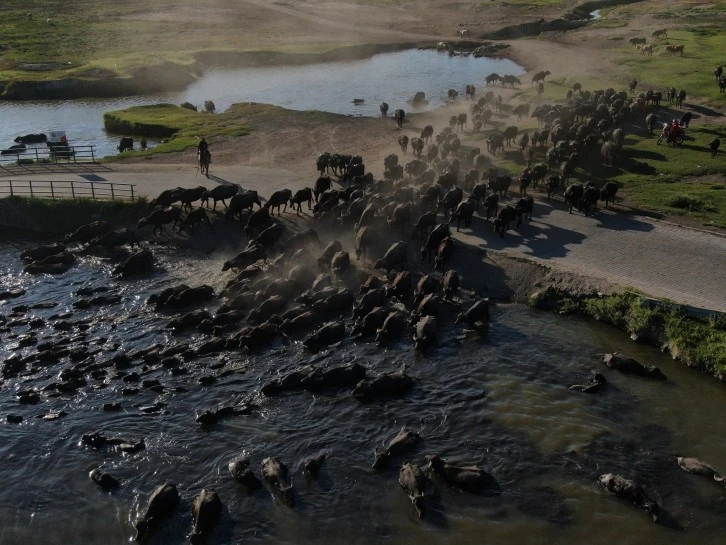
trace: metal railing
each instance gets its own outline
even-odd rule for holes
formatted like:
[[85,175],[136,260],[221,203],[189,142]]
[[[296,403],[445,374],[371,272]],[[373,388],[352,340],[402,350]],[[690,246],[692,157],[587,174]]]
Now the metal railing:
[[104,200],[127,200],[134,201],[138,196],[135,192],[135,185],[129,184],[106,182],[76,181],[44,181],[22,180],[10,180],[0,179],[0,197],[19,196],[53,199],[81,199]]
[[87,145],[85,146],[70,146],[66,147],[56,146],[52,148],[46,147],[29,147],[21,149],[12,149],[2,150],[0,157],[0,164],[5,163],[13,163],[17,165],[30,164],[49,164],[65,162],[72,162],[77,163],[82,162],[86,162],[96,163],[94,145]]

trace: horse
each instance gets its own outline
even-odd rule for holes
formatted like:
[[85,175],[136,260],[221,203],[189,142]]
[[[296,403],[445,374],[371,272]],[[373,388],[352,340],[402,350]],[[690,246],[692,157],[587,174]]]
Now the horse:
[[199,153],[199,167],[202,173],[209,179],[209,166],[211,162],[211,152],[207,149]]

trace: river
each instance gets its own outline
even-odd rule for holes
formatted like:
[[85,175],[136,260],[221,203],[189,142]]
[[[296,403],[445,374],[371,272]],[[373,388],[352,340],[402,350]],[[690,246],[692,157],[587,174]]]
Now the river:
[[[158,379],[166,390],[159,395],[142,388],[138,395],[121,395],[123,371],[111,368],[107,377],[89,381],[76,395],[56,395],[48,389],[39,405],[18,405],[15,392],[32,387],[41,390],[69,365],[66,359],[26,376],[7,379],[0,390],[1,433],[0,452],[0,544],[126,544],[133,535],[133,525],[154,487],[165,480],[177,483],[183,500],[175,517],[161,528],[153,543],[182,544],[191,526],[191,499],[204,487],[216,488],[226,508],[209,544],[233,543],[282,544],[511,544],[722,544],[726,509],[724,489],[678,469],[673,454],[696,456],[726,471],[726,427],[723,386],[671,360],[654,349],[632,343],[623,333],[596,323],[561,317],[516,305],[502,305],[494,311],[491,327],[483,339],[453,326],[451,316],[442,317],[441,343],[425,355],[414,354],[409,337],[384,350],[346,338],[337,349],[311,356],[296,342],[275,344],[269,351],[252,355],[240,352],[185,363],[189,374],[174,376],[159,365],[135,368],[146,379]],[[53,301],[58,307],[28,311],[27,317],[41,317],[47,322],[34,331],[40,341],[74,336],[71,347],[87,341],[90,350],[101,349],[96,361],[155,343],[200,342],[199,335],[172,337],[163,328],[169,317],[144,306],[149,294],[176,283],[224,285],[221,253],[153,247],[163,271],[144,279],[120,281],[110,275],[112,264],[104,258],[85,256],[71,271],[58,277],[24,275],[18,255],[26,243],[0,243],[0,288],[26,287],[27,295],[0,304],[0,315],[10,315],[12,306]],[[268,398],[255,394],[271,377],[305,363],[325,366],[358,361],[371,372],[397,369],[404,364],[417,383],[409,396],[362,405],[345,390],[314,395],[304,392]],[[397,481],[399,463],[409,460],[421,463],[429,453],[439,453],[452,460],[476,464],[495,475],[502,492],[478,497],[441,487],[426,518],[419,521]],[[282,506],[272,498],[267,487],[250,494],[234,482],[225,467],[233,456],[248,455],[257,474],[262,458],[275,455],[290,466],[299,501],[293,510]],[[682,527],[680,531],[653,524],[646,513],[607,494],[595,480],[606,471],[638,478]],[[380,474],[371,470],[373,448],[392,437],[404,425],[422,434],[422,445]],[[660,383],[604,370],[595,355],[616,350],[661,367],[670,380]],[[94,430],[146,441],[146,450],[128,456],[81,446],[81,435]],[[250,398],[261,407],[254,415],[228,418],[205,432],[194,421],[196,412]],[[121,303],[99,310],[75,310],[76,289],[103,285],[122,296]],[[601,393],[590,395],[567,391],[567,384],[585,381],[591,368],[603,371],[610,382]],[[318,481],[308,482],[297,470],[301,459],[322,452],[329,453]],[[122,487],[112,495],[101,492],[86,475],[98,466],[122,480]],[[0,333],[0,361],[8,358],[29,326],[18,326]],[[81,327],[64,334],[53,329],[51,315],[69,311]],[[69,414],[58,421],[43,421],[34,416],[61,409]],[[138,409],[158,401],[165,404],[160,414],[146,415]],[[4,424],[4,416],[10,413],[24,416],[22,424]],[[103,412],[102,404],[121,401],[121,412]],[[214,385],[201,386],[200,376],[217,375]]]
[[[202,109],[205,100],[212,100],[221,113],[235,102],[255,102],[272,104],[295,110],[319,110],[355,116],[377,116],[381,102],[388,102],[392,112],[397,108],[412,109],[407,102],[417,91],[424,91],[429,101],[420,111],[433,109],[445,103],[448,88],[458,89],[463,98],[465,84],[484,85],[484,78],[491,73],[519,75],[525,71],[509,59],[477,58],[470,56],[450,56],[445,52],[412,49],[398,52],[375,55],[367,59],[306,65],[245,68],[238,69],[214,68],[182,92],[108,99],[88,99],[53,101],[0,102],[0,147],[9,147],[15,137],[23,134],[65,130],[71,143],[77,145],[94,145],[98,157],[116,154],[120,136],[106,133],[103,126],[103,114],[108,111],[164,102],[179,104],[189,102]],[[364,99],[364,104],[353,105],[354,98]]]

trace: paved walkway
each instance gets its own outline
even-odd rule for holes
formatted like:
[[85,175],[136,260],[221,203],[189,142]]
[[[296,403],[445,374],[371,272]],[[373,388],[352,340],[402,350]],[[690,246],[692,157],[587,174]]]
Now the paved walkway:
[[[491,224],[477,218],[471,230],[464,230],[457,236],[467,243],[517,256],[527,257],[549,265],[639,289],[651,295],[699,308],[726,312],[726,237],[603,209],[586,218],[580,213],[569,214],[561,201],[537,201],[533,222],[509,231],[503,240],[493,233]],[[112,171],[98,172],[99,176],[110,182],[135,184],[138,195],[154,196],[164,189],[176,187],[212,186],[226,181],[240,184],[247,189],[257,189],[263,197],[282,187],[297,188],[313,179],[315,173],[253,167],[215,167],[209,180],[188,165],[112,164]],[[11,176],[15,179],[69,180],[75,176],[80,181],[80,175],[60,173],[47,175]]]

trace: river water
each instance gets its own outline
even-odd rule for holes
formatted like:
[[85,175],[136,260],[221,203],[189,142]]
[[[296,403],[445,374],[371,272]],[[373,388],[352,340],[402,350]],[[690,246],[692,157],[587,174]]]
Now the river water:
[[[126,544],[133,536],[132,526],[153,488],[165,480],[177,483],[183,500],[175,518],[161,527],[153,543],[182,544],[191,525],[191,499],[204,487],[216,488],[226,508],[210,543],[303,544],[533,544],[723,544],[726,515],[726,491],[714,484],[678,469],[673,454],[696,456],[726,471],[726,420],[719,417],[726,401],[723,386],[674,362],[656,350],[632,343],[622,333],[600,324],[556,316],[511,304],[496,308],[490,329],[483,338],[454,327],[450,316],[442,318],[441,344],[424,356],[415,354],[407,337],[386,350],[348,338],[336,349],[311,356],[296,342],[276,344],[264,354],[230,353],[189,362],[187,375],[174,376],[158,365],[134,368],[146,379],[158,379],[166,389],[161,395],[142,388],[137,395],[122,396],[123,382],[112,367],[105,379],[92,380],[75,395],[54,396],[48,390],[39,405],[18,405],[15,392],[55,382],[67,359],[31,374],[6,380],[0,391],[0,481],[0,544]],[[10,315],[12,306],[54,301],[57,308],[30,310],[25,317],[41,317],[49,321],[34,332],[40,341],[68,336],[101,351],[95,359],[157,343],[200,342],[198,335],[170,337],[163,328],[169,317],[149,310],[144,303],[149,294],[176,283],[224,285],[221,254],[153,247],[163,271],[141,280],[118,281],[110,273],[113,264],[104,258],[86,256],[64,276],[25,276],[18,255],[25,244],[0,244],[0,288],[26,287],[27,295],[0,304],[0,315]],[[304,392],[266,399],[255,392],[278,373],[306,363],[325,366],[358,361],[373,373],[405,367],[417,384],[409,396],[361,405],[347,390],[314,395]],[[440,487],[426,519],[419,520],[397,482],[399,463],[410,460],[423,464],[423,455],[437,452],[455,461],[474,463],[494,474],[502,493],[479,497]],[[291,468],[299,500],[294,510],[281,506],[266,489],[250,494],[232,480],[225,466],[233,457],[248,454],[257,473],[262,458],[276,455]],[[567,384],[586,381],[590,369],[602,370],[595,354],[617,350],[660,367],[670,379],[665,384],[604,371],[610,384],[601,393],[590,395],[567,391]],[[595,478],[608,471],[639,479],[682,527],[681,531],[653,524],[646,513],[603,492]],[[404,425],[423,437],[422,445],[381,474],[371,471],[372,449],[391,438]],[[81,435],[94,430],[146,441],[146,450],[130,455],[90,450],[79,443]],[[244,400],[259,402],[260,410],[250,416],[228,418],[205,432],[195,422],[195,412]],[[76,289],[105,285],[122,296],[122,303],[99,310],[72,309]],[[307,482],[297,468],[303,458],[322,452],[329,454],[318,481]],[[122,487],[112,495],[101,492],[86,476],[98,466],[122,480]],[[89,329],[63,334],[52,329],[50,315],[72,311],[71,321],[86,321]],[[0,334],[0,361],[8,358],[28,328],[19,326]],[[61,409],[69,415],[54,422],[33,417]],[[162,414],[144,415],[138,407],[164,402]],[[8,412],[24,416],[22,425],[4,424]],[[102,412],[104,402],[122,402],[121,412]],[[200,386],[199,376],[219,376],[213,386]]]
[[[407,101],[418,91],[425,92],[429,103],[420,110],[434,109],[445,102],[448,88],[456,88],[463,98],[465,84],[484,85],[484,78],[491,73],[521,75],[524,69],[508,59],[476,58],[469,56],[450,56],[444,52],[412,49],[398,52],[375,55],[367,59],[296,66],[280,66],[233,69],[223,68],[212,69],[182,92],[108,99],[92,99],[16,102],[0,101],[0,148],[9,147],[15,137],[23,134],[65,130],[71,143],[77,145],[95,145],[97,157],[116,154],[120,136],[106,133],[103,126],[103,114],[108,111],[164,102],[176,104],[190,102],[202,109],[205,100],[212,100],[220,113],[234,103],[247,102],[268,103],[295,110],[319,110],[355,116],[377,116],[381,102],[389,102],[391,114],[396,108],[411,109]],[[353,105],[354,98],[364,99],[364,104]]]

